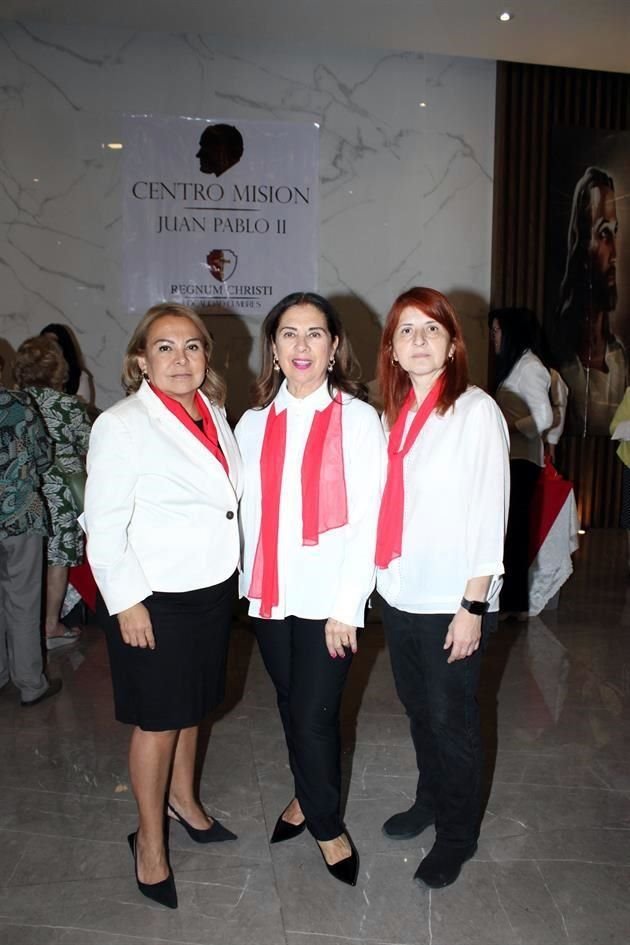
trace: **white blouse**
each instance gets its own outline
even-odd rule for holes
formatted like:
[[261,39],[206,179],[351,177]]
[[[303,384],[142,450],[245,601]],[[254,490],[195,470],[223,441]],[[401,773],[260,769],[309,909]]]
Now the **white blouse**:
[[[279,603],[272,611],[272,619],[281,619],[290,615],[311,619],[335,619],[352,626],[363,626],[365,605],[375,583],[375,550],[376,528],[386,463],[385,439],[378,416],[374,409],[362,401],[343,395],[342,420],[342,441],[349,524],[321,534],[317,546],[302,545],[302,513],[301,470],[303,454],[315,412],[324,410],[331,402],[326,383],[307,397],[299,399],[289,394],[285,381],[274,400],[276,412],[287,409],[287,430],[278,529],[278,565]],[[240,596],[248,597],[261,520],[260,456],[269,409],[249,410],[242,417],[235,430],[245,469],[244,490],[240,510],[240,518],[243,548]],[[250,600],[249,614],[259,616],[260,600]]]
[[538,357],[527,349],[516,363],[507,377],[497,389],[496,399],[506,419],[515,426],[510,432],[510,458],[527,460],[542,467],[544,463],[543,433],[553,426],[553,415],[550,397],[550,374]]
[[377,589],[390,606],[413,614],[456,613],[469,578],[492,575],[488,598],[491,611],[497,611],[503,571],[503,547],[509,500],[509,436],[503,416],[493,399],[476,387],[470,387],[443,416],[432,413],[404,461],[403,469],[405,493],[401,557],[394,559],[387,568],[377,571]]

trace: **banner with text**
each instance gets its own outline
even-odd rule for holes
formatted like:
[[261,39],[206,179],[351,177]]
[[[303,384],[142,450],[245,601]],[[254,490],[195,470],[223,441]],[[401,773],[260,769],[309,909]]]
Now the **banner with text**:
[[290,292],[317,289],[319,136],[317,124],[264,121],[242,121],[142,116],[124,117],[123,306],[130,312],[140,313],[159,301],[173,300],[212,314],[265,315],[274,303]]

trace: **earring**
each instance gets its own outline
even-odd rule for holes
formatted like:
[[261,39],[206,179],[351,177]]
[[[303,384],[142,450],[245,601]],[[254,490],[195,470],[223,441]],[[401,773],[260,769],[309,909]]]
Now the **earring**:
[[147,381],[149,381],[150,380],[149,375],[146,371],[143,371],[142,374],[143,379]]
[[328,373],[332,373],[335,363],[335,355],[333,354],[330,359],[328,363]]
[[454,354],[451,352],[449,355],[447,360],[450,362],[452,362],[454,358]]
[[391,364],[394,366],[399,364],[398,360],[392,354],[391,359]]
[[273,358],[273,369],[275,372],[279,372],[280,370],[279,362],[277,357],[274,353]]

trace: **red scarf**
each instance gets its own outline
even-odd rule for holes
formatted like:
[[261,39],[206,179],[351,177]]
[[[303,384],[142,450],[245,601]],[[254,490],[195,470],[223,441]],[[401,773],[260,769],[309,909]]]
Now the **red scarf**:
[[198,391],[195,392],[194,403],[202,418],[203,431],[199,429],[182,404],[151,384],[151,390],[171,413],[176,416],[191,433],[210,451],[221,464],[229,477],[229,468],[227,460],[219,443],[216,427],[207,405]]
[[[325,410],[315,412],[304,452],[301,471],[302,493],[302,545],[317,545],[321,533],[347,524],[347,502],[342,445],[342,403],[336,399]],[[276,414],[275,405],[271,405],[266,424],[260,459],[262,504],[260,529],[248,598],[260,600],[260,617],[271,618],[272,608],[279,603],[277,543],[282,481],[286,445],[287,409]]]
[[390,433],[388,444],[388,466],[386,483],[381,502],[378,523],[376,553],[375,561],[378,568],[387,568],[393,559],[400,557],[401,553],[404,509],[404,487],[403,466],[404,458],[411,449],[438,401],[443,389],[444,382],[441,376],[436,381],[424,400],[412,422],[402,449],[400,447],[409,412],[416,402],[414,393],[412,388]]

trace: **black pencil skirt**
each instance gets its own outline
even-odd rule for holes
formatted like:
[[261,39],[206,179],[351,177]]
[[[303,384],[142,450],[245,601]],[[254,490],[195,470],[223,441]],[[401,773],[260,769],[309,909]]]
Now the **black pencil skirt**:
[[103,606],[97,613],[98,623],[105,629],[112,676],[116,719],[123,723],[135,725],[146,731],[167,731],[198,725],[211,710],[221,703],[224,697],[227,654],[235,590],[235,575],[219,585],[181,593],[155,592],[143,601],[150,614],[156,645],[154,650],[128,646],[122,639],[117,618],[109,616]]

